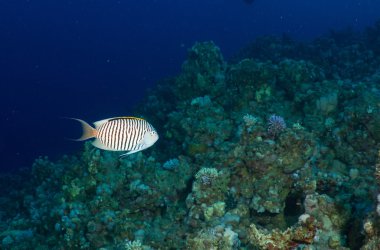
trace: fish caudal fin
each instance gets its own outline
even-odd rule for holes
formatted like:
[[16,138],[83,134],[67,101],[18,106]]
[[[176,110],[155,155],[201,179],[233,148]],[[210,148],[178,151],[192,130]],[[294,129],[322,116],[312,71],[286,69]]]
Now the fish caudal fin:
[[80,119],[72,118],[68,118],[74,120],[75,120],[81,123],[82,127],[82,135],[81,137],[77,139],[73,139],[73,140],[78,141],[82,141],[93,138],[97,136],[97,130],[90,125],[86,122]]

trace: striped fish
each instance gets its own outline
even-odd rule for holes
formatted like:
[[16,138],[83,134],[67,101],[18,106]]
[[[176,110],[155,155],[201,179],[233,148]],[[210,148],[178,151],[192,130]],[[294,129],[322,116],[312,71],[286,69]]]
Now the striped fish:
[[96,139],[91,143],[96,147],[104,150],[117,151],[129,151],[125,154],[121,155],[122,156],[135,153],[145,149],[153,145],[157,141],[159,137],[154,127],[145,120],[141,118],[131,117],[116,117],[98,121],[94,123],[95,129],[86,122],[80,119],[69,118],[80,122],[82,126],[83,132],[82,136],[75,140],[81,141],[93,138]]

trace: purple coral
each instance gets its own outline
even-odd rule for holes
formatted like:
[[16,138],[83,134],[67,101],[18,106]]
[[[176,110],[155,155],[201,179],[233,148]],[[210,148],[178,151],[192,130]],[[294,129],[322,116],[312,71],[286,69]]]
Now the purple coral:
[[283,117],[276,115],[274,115],[274,114],[270,116],[268,120],[268,132],[271,136],[276,137],[283,131],[287,128],[285,127],[287,127]]

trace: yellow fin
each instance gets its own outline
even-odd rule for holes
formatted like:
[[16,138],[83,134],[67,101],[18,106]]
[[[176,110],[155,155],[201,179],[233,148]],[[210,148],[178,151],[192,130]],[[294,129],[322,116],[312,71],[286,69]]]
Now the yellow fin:
[[142,118],[135,117],[129,116],[125,116],[121,117],[117,117],[109,118],[94,122],[95,128],[97,129],[102,125],[110,121],[112,121],[122,119],[130,119],[141,120],[145,120]]
[[81,137],[77,139],[72,139],[76,141],[81,141],[89,139],[96,137],[97,133],[97,130],[90,125],[86,122],[80,119],[74,118],[66,118],[69,119],[75,120],[81,123],[82,127],[82,135]]
[[116,117],[108,119],[109,121],[113,120],[124,119],[130,119],[141,120],[145,120],[145,119],[137,117],[127,116],[123,116],[125,117]]

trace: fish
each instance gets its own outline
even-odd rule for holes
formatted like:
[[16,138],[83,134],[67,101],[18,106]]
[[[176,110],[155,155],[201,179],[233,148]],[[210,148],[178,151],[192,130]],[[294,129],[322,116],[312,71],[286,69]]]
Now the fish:
[[93,127],[83,120],[75,118],[68,118],[74,120],[75,120],[81,123],[83,132],[81,137],[73,140],[78,141],[82,141],[95,138],[92,142],[92,145],[100,149],[110,151],[129,151],[126,153],[119,156],[122,157],[144,150],[152,146],[159,138],[158,134],[152,125],[142,118],[132,117],[114,117],[94,122],[94,127]]

